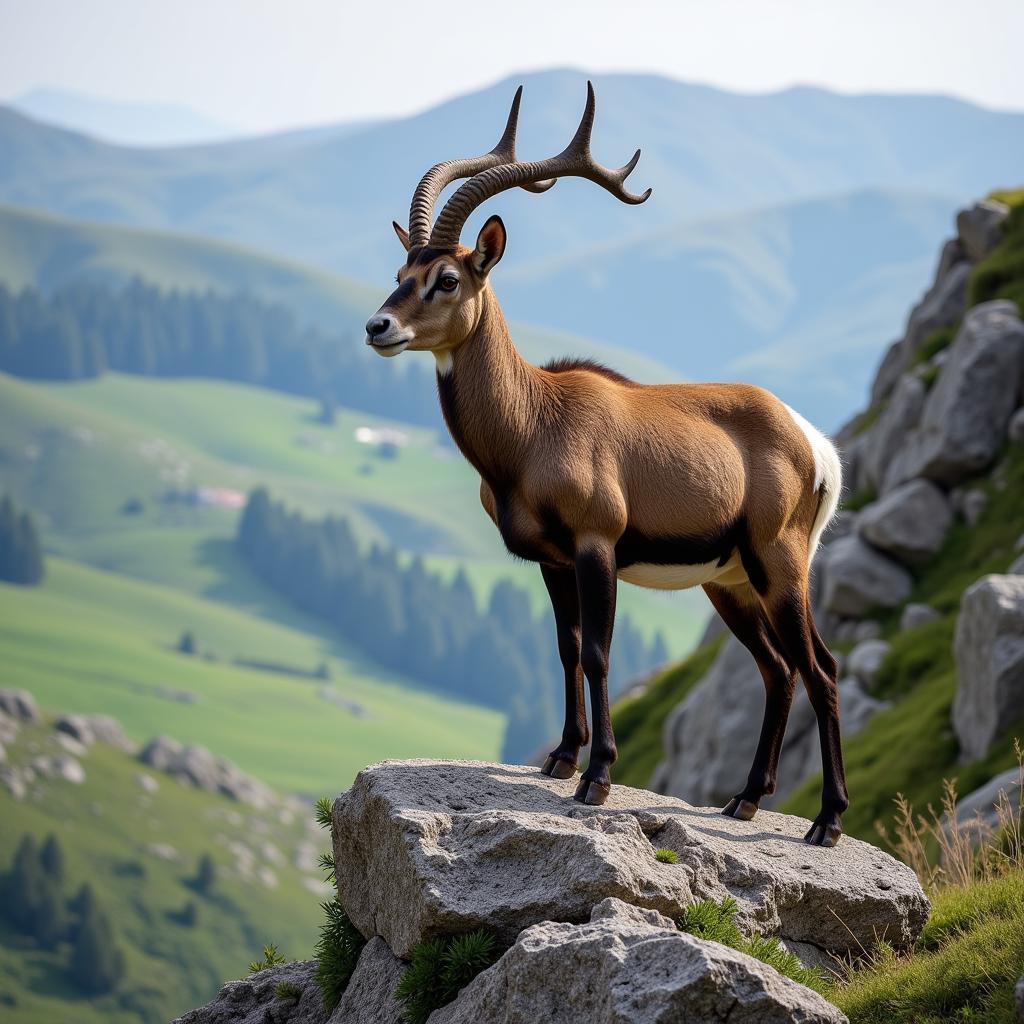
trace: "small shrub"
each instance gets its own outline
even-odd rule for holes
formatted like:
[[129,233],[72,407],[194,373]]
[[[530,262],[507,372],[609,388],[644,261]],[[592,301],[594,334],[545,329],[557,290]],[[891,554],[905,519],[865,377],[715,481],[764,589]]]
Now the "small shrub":
[[469,982],[498,959],[501,952],[494,935],[478,930],[462,936],[435,939],[420,943],[413,951],[410,963],[398,987],[397,996],[405,1008],[405,1018],[408,1024],[424,1024],[432,1012],[452,1001]]
[[321,990],[324,1006],[328,1013],[333,1012],[346,988],[366,940],[350,921],[339,901],[335,899],[321,905],[326,919],[320,927],[320,935],[313,952],[317,963],[314,973],[314,981]]
[[319,826],[324,829],[330,829],[332,826],[332,802],[329,797],[324,797],[318,798],[315,804],[315,814],[316,820]]
[[249,971],[251,975],[283,964],[287,962],[286,958],[280,954],[275,944],[268,944],[263,947],[263,954],[262,959],[254,961],[249,964]]
[[300,999],[303,993],[303,987],[294,982],[285,980],[278,983],[275,987],[275,996],[280,999],[296,1001]]
[[825,987],[824,978],[818,970],[805,966],[796,955],[785,949],[777,939],[763,937],[757,934],[748,939],[742,933],[734,921],[739,908],[734,898],[728,896],[719,903],[712,900],[702,900],[692,904],[676,922],[680,929],[708,941],[713,941],[737,950],[771,966],[781,974],[820,993]]
[[667,864],[677,864],[679,857],[675,851],[668,848],[658,848],[655,852],[656,861]]

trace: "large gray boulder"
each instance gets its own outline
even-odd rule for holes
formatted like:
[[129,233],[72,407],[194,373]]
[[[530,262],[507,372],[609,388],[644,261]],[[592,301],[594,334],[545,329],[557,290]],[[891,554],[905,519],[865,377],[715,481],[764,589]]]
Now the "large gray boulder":
[[588,924],[542,923],[523,931],[514,945],[494,966],[477,976],[455,1000],[430,1016],[430,1024],[476,1024],[501,1021],[505,1024],[530,1024],[550,1020],[571,1008],[572,1016],[596,1024],[718,1024],[726,1019],[733,1024],[840,1024],[847,1017],[815,992],[780,975],[774,969],[727,947],[677,931],[670,921],[610,898],[595,908]]
[[860,536],[872,545],[906,565],[916,566],[926,564],[941,547],[952,524],[953,514],[949,500],[935,484],[923,479],[915,479],[897,487],[863,509],[857,521],[857,529]]
[[86,747],[98,741],[130,754],[137,752],[137,745],[126,736],[118,720],[109,715],[97,714],[65,714],[58,717],[54,724],[55,729],[71,737]]
[[[883,936],[900,948],[911,943],[926,920],[929,904],[911,870],[871,845],[845,836],[834,850],[809,847],[801,841],[809,822],[764,810],[749,823],[647,791],[616,785],[604,807],[584,806],[572,800],[574,780],[555,780],[530,767],[473,762],[424,760],[380,763],[364,770],[333,806],[333,833],[339,897],[353,923],[365,936],[380,935],[398,956],[406,956],[422,939],[486,928],[510,945],[522,929],[546,921],[585,923],[595,905],[610,896],[674,917],[695,899],[734,897],[740,905],[739,926],[844,953],[860,946],[870,948]],[[680,857],[676,865],[661,864],[654,855],[657,847],[671,847]]]
[[963,756],[972,760],[984,756],[993,741],[1011,725],[1024,716],[1024,576],[988,575],[969,587],[962,596],[954,643],[957,672],[957,687],[952,708],[952,721]]
[[865,640],[857,644],[851,651],[845,663],[845,670],[868,688],[872,687],[883,662],[891,650],[891,643],[878,638]]
[[[764,706],[764,683],[751,655],[734,637],[729,638],[705,675],[667,717],[663,727],[663,757],[650,783],[652,789],[701,805],[722,805],[743,789],[759,735]],[[767,808],[782,800],[805,779],[821,770],[819,738],[814,713],[801,688],[796,696],[786,730],[786,736],[779,763],[775,796],[762,801]],[[849,685],[840,691],[841,722],[844,735],[854,735],[880,705],[857,688]]]
[[875,422],[863,432],[860,448],[860,487],[869,487],[878,490],[882,487],[891,457],[903,442],[907,432],[917,425],[924,407],[927,393],[926,386],[919,376],[905,373],[898,381],[886,406]]
[[822,604],[825,610],[841,617],[859,618],[878,608],[897,608],[910,596],[913,584],[912,577],[903,567],[869,546],[858,536],[848,536],[836,541],[823,551],[818,570],[822,575]]
[[1017,406],[1024,372],[1024,329],[1015,304],[1005,299],[977,305],[966,314],[938,380],[927,399],[918,426],[910,431],[890,463],[882,490],[887,490],[915,477],[924,477],[950,487],[988,467],[1004,442],[1009,420]]
[[8,688],[0,688],[0,710],[18,721],[30,724],[38,724],[42,720],[34,697],[28,690]]
[[[326,1024],[328,1016],[323,1006],[322,995],[312,978],[316,963],[311,960],[290,963],[259,972],[243,979],[226,983],[210,1003],[189,1011],[175,1020],[172,1024]],[[276,995],[276,987],[283,982],[298,986],[302,990],[300,998],[281,998]]]
[[987,257],[998,244],[1002,236],[1002,226],[1010,211],[1007,205],[997,200],[985,199],[958,213],[957,218],[958,237],[968,258],[975,263]]
[[403,1007],[396,996],[398,986],[407,966],[393,954],[383,939],[374,936],[364,946],[354,971],[338,1005],[327,1024],[402,1024],[404,1017]]

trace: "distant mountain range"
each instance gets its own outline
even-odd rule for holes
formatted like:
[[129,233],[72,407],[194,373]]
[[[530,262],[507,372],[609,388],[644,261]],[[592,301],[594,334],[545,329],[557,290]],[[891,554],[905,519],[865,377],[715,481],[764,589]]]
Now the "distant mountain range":
[[[858,404],[867,376],[884,344],[898,332],[907,293],[925,284],[937,242],[949,229],[955,208],[996,187],[1016,183],[1024,166],[1024,115],[989,111],[944,97],[842,96],[806,87],[763,96],[738,95],[648,75],[597,75],[598,113],[593,149],[599,161],[620,164],[640,145],[645,153],[633,177],[636,188],[654,187],[653,198],[639,209],[620,205],[589,183],[567,179],[547,195],[504,194],[470,220],[466,239],[491,211],[504,215],[511,239],[495,285],[513,318],[567,329],[668,363],[679,377],[748,378],[774,388],[826,426],[835,426]],[[413,186],[425,167],[437,160],[486,150],[496,141],[516,82],[525,82],[519,151],[524,158],[553,154],[565,146],[583,104],[585,75],[555,70],[520,76],[399,121],[301,131],[211,145],[156,149],[115,147],[0,108],[0,202],[84,220],[200,235],[256,249],[385,289],[402,255],[388,227],[391,218],[404,219]]]

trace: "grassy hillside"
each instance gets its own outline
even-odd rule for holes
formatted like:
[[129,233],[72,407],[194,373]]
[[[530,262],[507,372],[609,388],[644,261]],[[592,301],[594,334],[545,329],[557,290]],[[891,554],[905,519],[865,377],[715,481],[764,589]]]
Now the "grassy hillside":
[[[16,846],[27,833],[39,841],[52,832],[63,849],[68,871],[63,893],[70,898],[84,882],[93,888],[98,904],[111,920],[115,942],[126,958],[126,974],[112,994],[85,998],[67,975],[68,945],[63,943],[54,952],[38,948],[0,917],[0,1003],[6,1024],[44,1024],[73,1020],[77,1024],[160,1024],[213,996],[225,978],[241,976],[266,942],[273,942],[292,957],[307,956],[316,937],[318,872],[310,860],[319,853],[323,841],[309,830],[310,807],[258,811],[219,796],[182,786],[165,775],[147,772],[158,784],[154,793],[143,790],[136,780],[140,767],[130,756],[98,743],[81,760],[87,778],[81,786],[62,780],[36,782],[31,796],[18,803],[0,790],[0,875],[9,871]],[[21,763],[40,751],[57,750],[51,728],[26,726],[9,749],[9,760]],[[199,858],[212,856],[218,875],[208,894],[198,894],[187,882],[195,876]],[[196,905],[195,926],[185,925],[178,916],[189,901]]]

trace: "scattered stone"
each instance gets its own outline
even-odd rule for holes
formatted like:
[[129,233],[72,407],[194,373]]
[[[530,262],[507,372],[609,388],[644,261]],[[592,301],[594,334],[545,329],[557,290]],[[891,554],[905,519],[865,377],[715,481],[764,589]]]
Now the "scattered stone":
[[149,741],[139,756],[140,762],[194,787],[221,794],[238,801],[260,809],[272,806],[278,800],[272,790],[260,781],[242,772],[229,760],[217,757],[205,748],[198,746],[185,746],[170,737],[159,736]]
[[10,744],[16,739],[19,731],[19,724],[17,719],[3,711],[0,711],[0,742]]
[[6,751],[1,741],[0,744],[0,764],[4,764],[7,760],[7,756]]
[[952,524],[953,515],[948,499],[935,484],[923,479],[914,479],[890,491],[877,501],[863,509],[857,525],[860,536],[872,545],[906,565],[915,566],[925,564],[941,547]]
[[866,641],[875,640],[881,637],[882,632],[882,628],[880,623],[874,620],[869,619],[854,623],[852,633],[853,642],[858,644]]
[[976,263],[986,258],[1000,242],[1002,235],[1002,226],[1010,211],[1006,204],[992,199],[986,199],[975,203],[970,207],[959,212],[957,216],[957,227],[958,235],[968,259]]
[[135,780],[138,786],[145,792],[151,794],[157,792],[159,785],[156,779],[151,775],[144,773],[136,773]]
[[849,536],[837,541],[825,550],[822,561],[823,583],[822,602],[826,610],[840,616],[859,618],[878,608],[896,608],[908,598],[912,589],[912,578],[905,569],[868,545],[857,536]]
[[62,732],[56,732],[56,738],[57,742],[64,751],[74,757],[79,758],[84,757],[88,752],[88,748],[69,734]]
[[0,688],[0,710],[21,723],[37,724],[42,720],[34,697],[29,691],[9,688]]
[[13,766],[7,765],[0,765],[0,782],[15,801],[21,801],[26,795],[29,782],[25,777],[25,773]]
[[872,639],[860,643],[851,651],[846,664],[846,670],[866,687],[870,689],[873,685],[882,664],[891,649],[891,644],[881,639]]
[[[190,1011],[175,1020],[172,1024],[327,1024],[328,1016],[324,1009],[321,992],[313,979],[316,963],[311,960],[290,963],[259,972],[241,980],[230,982],[223,986],[215,999],[206,1005]],[[298,1000],[278,997],[275,990],[283,982],[300,988],[303,992]],[[346,1024],[339,1018],[335,1024]]]
[[396,992],[405,970],[406,965],[393,954],[383,939],[374,936],[364,946],[354,971],[338,1005],[328,1024],[404,1024],[404,1006],[396,999]]
[[86,777],[85,772],[78,760],[66,754],[41,755],[34,758],[31,763],[31,767],[37,777],[47,779],[60,779],[78,785],[84,783]]
[[[753,821],[742,821],[643,790],[614,785],[608,804],[596,808],[572,801],[573,781],[552,779],[529,767],[471,762],[425,760],[381,763],[363,770],[332,807],[339,896],[351,920],[366,936],[381,935],[397,956],[407,956],[422,939],[485,927],[510,944],[523,928],[546,921],[586,922],[593,907],[609,896],[674,917],[695,899],[734,897],[739,905],[738,926],[840,952],[873,945],[883,936],[900,949],[912,942],[927,918],[929,904],[912,870],[869,844],[845,836],[833,850],[806,846],[801,840],[810,823],[796,817],[762,810]],[[671,848],[680,856],[676,866],[657,862],[655,848]]]
[[964,757],[972,759],[983,757],[992,742],[1008,727],[1024,715],[1024,576],[988,575],[969,587],[962,597],[954,644],[958,680],[951,719]]
[[1017,407],[1024,373],[1024,329],[1015,304],[1005,299],[983,303],[969,310],[952,345],[946,366],[927,398],[919,425],[910,430],[890,463],[883,486],[884,491],[916,477],[924,477],[949,487],[987,468],[1003,445],[1010,417]]
[[146,853],[158,859],[170,862],[176,862],[180,860],[180,853],[172,846],[165,843],[151,843],[145,845],[143,848]]
[[961,501],[961,514],[968,525],[972,527],[976,526],[983,515],[988,502],[988,496],[985,491],[978,488],[971,488],[963,493]]
[[900,631],[907,631],[941,618],[940,613],[926,604],[918,603],[908,603],[901,614],[900,625]]
[[506,1024],[531,1024],[551,1018],[554,1007],[572,1008],[573,1015],[596,1024],[667,1024],[684,1021],[701,1024],[725,1021],[775,1024],[845,1022],[847,1017],[817,994],[745,954],[676,930],[669,920],[649,921],[615,898],[595,906],[591,922],[582,924],[546,922],[528,928],[494,966],[477,976],[453,1002],[432,1014],[431,1024],[471,1024],[499,1020]]

